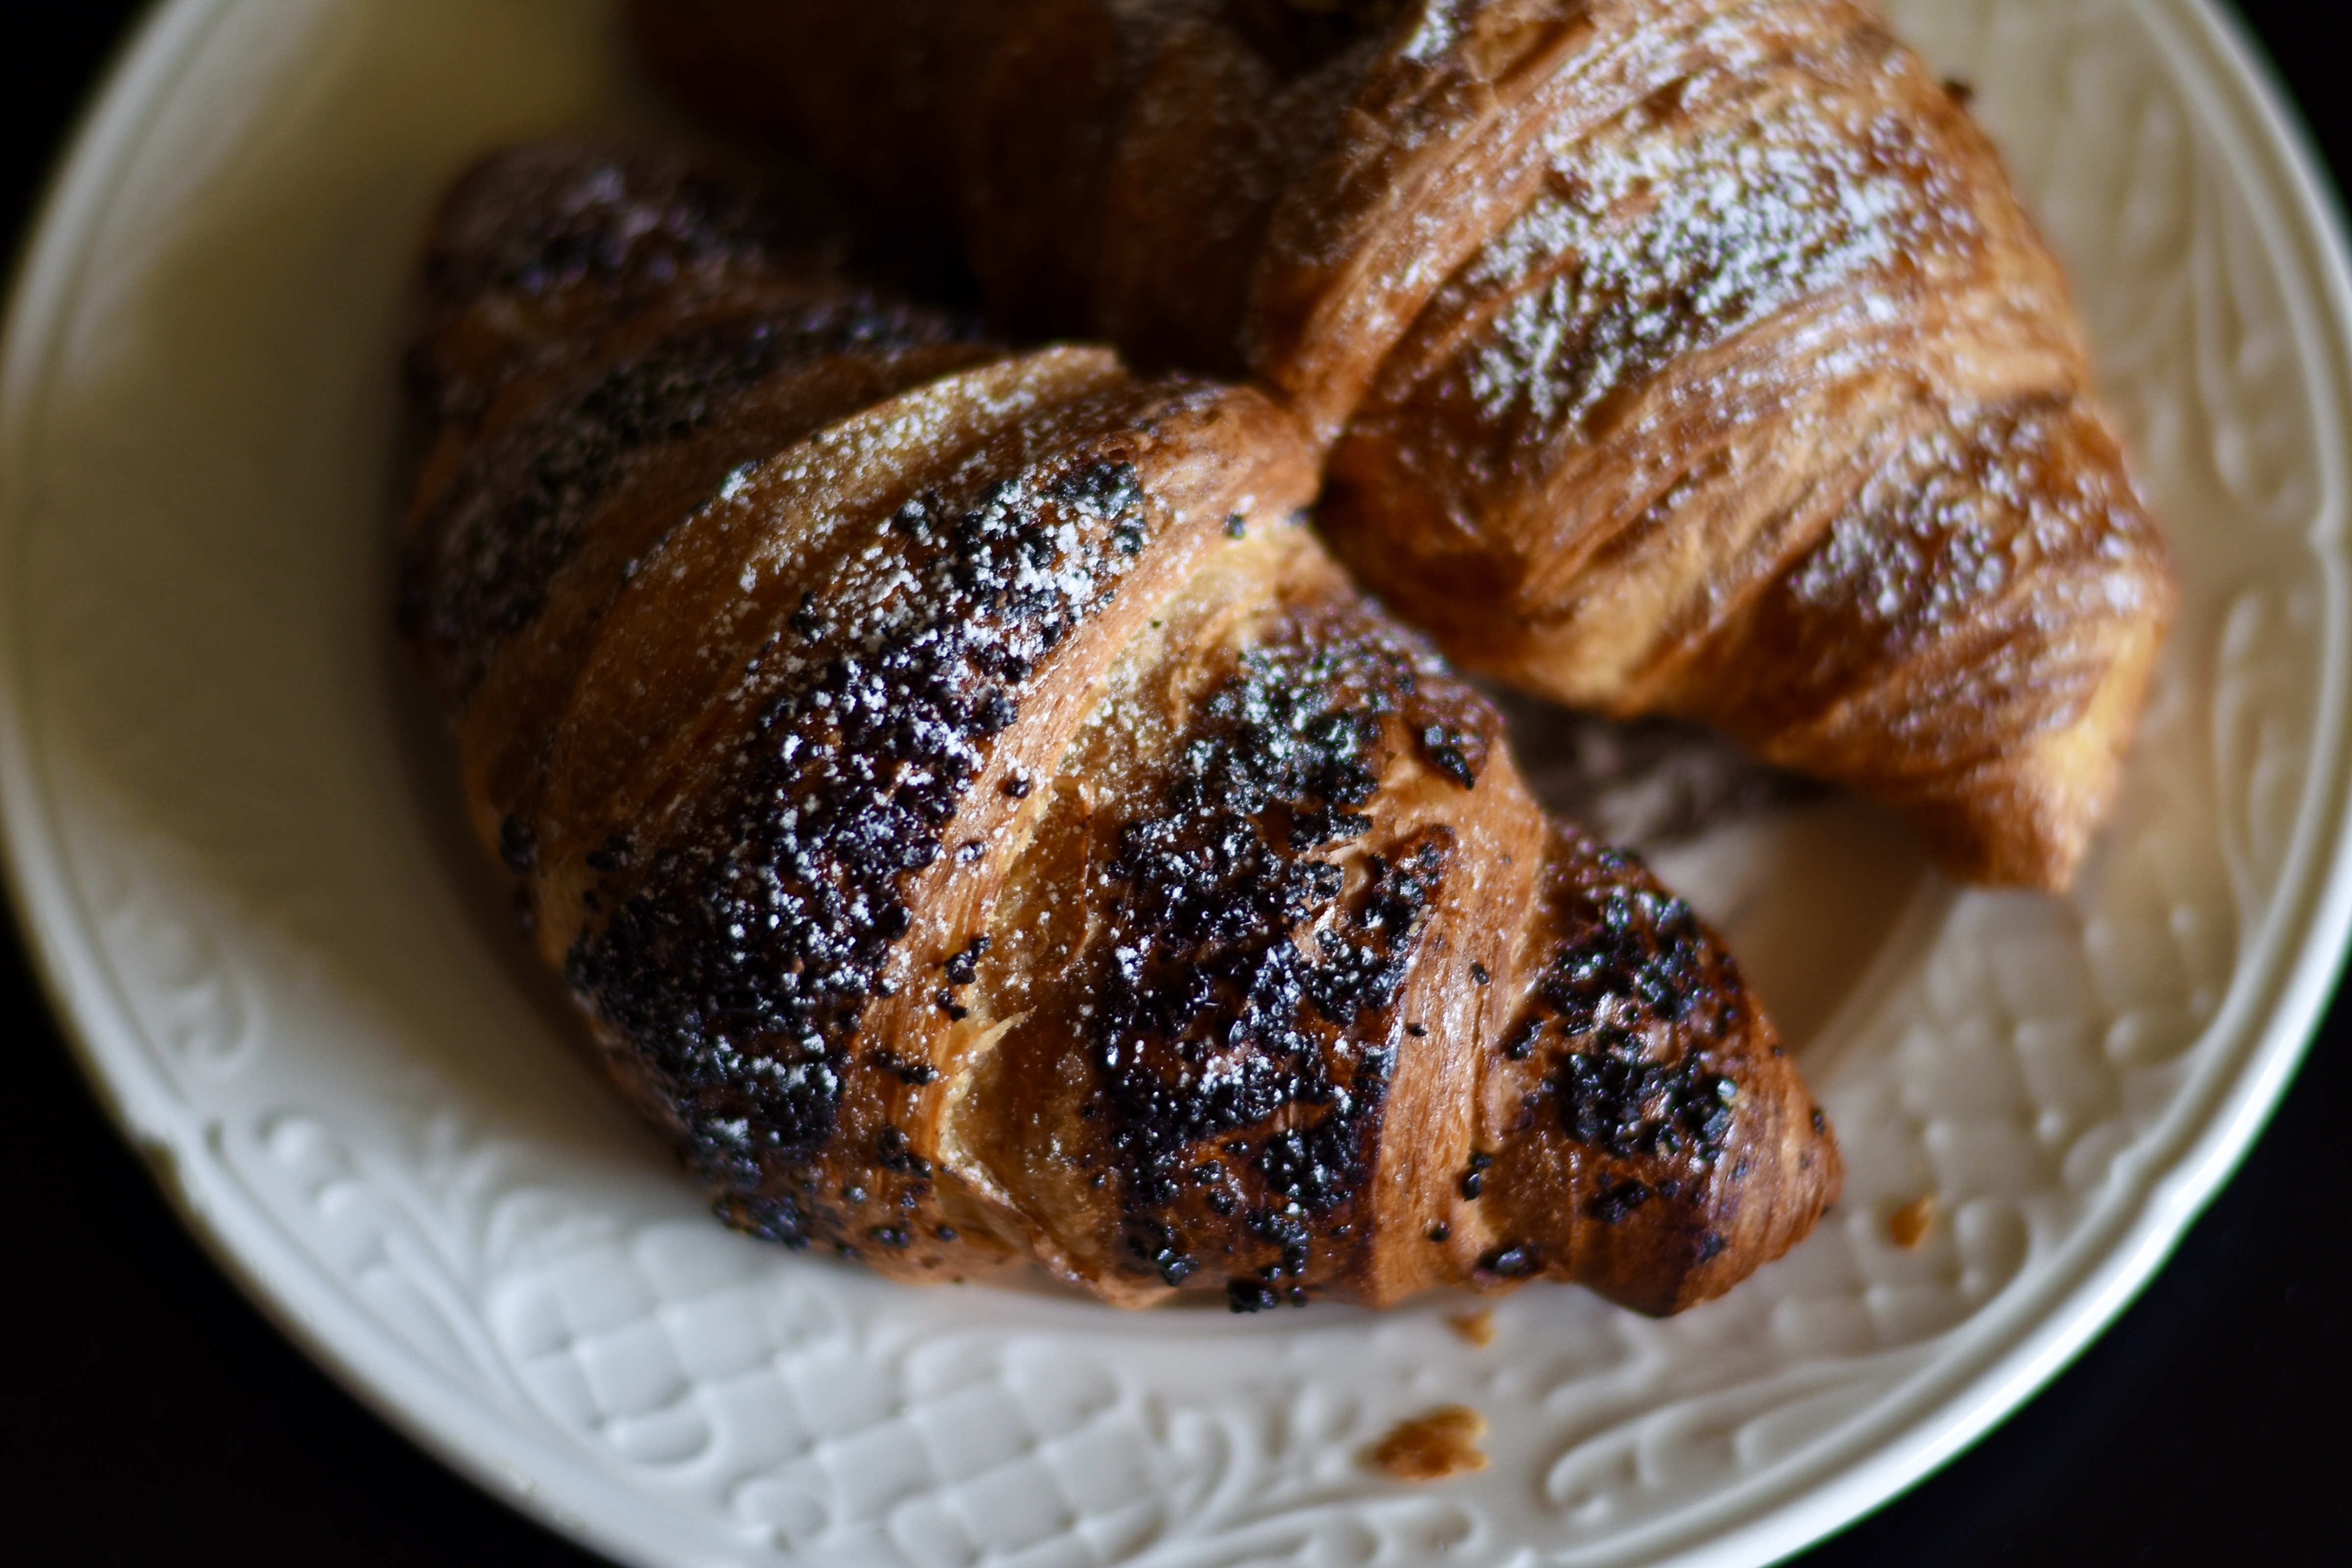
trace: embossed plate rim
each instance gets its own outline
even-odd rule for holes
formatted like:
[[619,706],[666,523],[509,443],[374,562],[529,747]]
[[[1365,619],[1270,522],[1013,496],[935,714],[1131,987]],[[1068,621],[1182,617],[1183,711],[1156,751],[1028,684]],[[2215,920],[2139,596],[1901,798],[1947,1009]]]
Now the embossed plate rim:
[[650,1568],[726,1560],[705,1550],[682,1558],[676,1537],[605,1503],[613,1489],[594,1466],[462,1391],[353,1302],[217,1163],[212,1132],[166,1083],[96,941],[72,880],[55,851],[54,823],[37,775],[14,588],[37,496],[26,494],[44,375],[57,353],[49,324],[63,318],[118,184],[170,95],[236,0],[160,0],[140,21],[106,73],[54,170],[16,265],[0,324],[0,877],[52,1012],[89,1084],[194,1237],[254,1306],[345,1390],[412,1441],[492,1496],[594,1552]]
[[[2169,56],[2178,78],[2200,99],[2206,126],[2227,132],[2225,149],[2235,173],[2272,187],[2254,210],[2268,251],[2287,244],[2302,251],[2302,277],[2318,281],[2324,297],[2313,301],[2291,288],[2284,301],[2307,344],[2326,344],[2322,374],[2311,387],[2320,459],[2338,470],[2313,533],[2335,536],[2335,551],[2317,550],[2328,580],[2315,754],[2333,779],[2307,801],[2284,864],[2326,870],[2284,879],[2263,932],[2242,952],[2231,1005],[2207,1029],[2234,1034],[2231,1050],[2205,1067],[2173,1110],[2177,1124],[2149,1162],[2163,1168],[2133,1203],[2106,1216],[2105,1247],[2072,1240],[2073,1268],[2059,1265],[2037,1283],[2031,1328],[1935,1358],[1883,1400],[1873,1425],[1894,1435],[1867,1458],[1812,1454],[1815,1482],[1685,1551],[1665,1543],[1655,1563],[1679,1568],[1746,1568],[1791,1556],[1885,1503],[1963,1451],[2059,1374],[2137,1297],[2246,1155],[2291,1082],[2337,984],[2352,968],[2352,583],[2347,584],[2344,468],[2352,451],[2352,254],[2345,212],[2302,123],[2240,23],[2211,0],[2128,0]],[[2017,1315],[2025,1304],[2001,1301],[1986,1309]],[[2253,1025],[2243,1016],[2267,1004],[2269,1017]],[[1666,1537],[1673,1522],[1663,1520],[1647,1533]],[[2299,945],[2280,933],[2300,924]],[[2315,304],[2328,321],[2305,319]]]
[[[64,319],[122,174],[230,0],[174,0],[150,15],[79,131],[21,260],[0,350],[0,857],[37,969],[87,1074],[195,1233],[254,1300],[296,1342],[380,1414],[486,1489],[598,1550],[646,1564],[732,1559],[729,1542],[680,1541],[667,1514],[636,1506],[595,1463],[455,1384],[360,1306],[222,1169],[210,1127],[165,1084],[57,848],[50,800],[42,793],[13,584],[34,508],[41,386],[58,348],[50,324]],[[2328,777],[2306,805],[2268,927],[2245,944],[2231,1011],[2210,1026],[2233,1038],[2181,1100],[2152,1163],[2162,1171],[2022,1300],[2002,1304],[2023,1326],[1927,1360],[1879,1402],[1869,1426],[1885,1437],[1863,1454],[1863,1436],[1811,1452],[1799,1470],[1769,1471],[1708,1500],[1717,1520],[1702,1542],[1671,1514],[1643,1530],[1674,1563],[1723,1564],[1764,1563],[1826,1534],[1928,1472],[2014,1407],[2067,1363],[2136,1294],[2244,1152],[2292,1075],[2334,980],[2352,920],[2352,742],[2345,687],[2352,676],[2352,629],[2340,539],[2328,563],[2326,645],[2314,769]],[[2132,0],[2224,139],[2236,172],[2266,193],[2256,205],[2267,247],[2293,247],[2296,276],[2321,284],[2321,300],[2290,288],[2286,309],[2328,317],[2297,321],[2305,343],[2326,345],[2317,423],[2341,443],[2352,376],[2352,288],[2338,219],[2299,131],[2235,26],[2206,0]],[[2341,463],[2344,447],[2323,440],[2324,458]]]

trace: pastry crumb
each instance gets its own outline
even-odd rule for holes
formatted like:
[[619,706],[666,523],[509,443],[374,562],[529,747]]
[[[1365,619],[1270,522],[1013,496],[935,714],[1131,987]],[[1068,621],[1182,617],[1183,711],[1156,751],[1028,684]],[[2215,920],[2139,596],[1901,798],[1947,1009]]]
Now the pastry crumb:
[[1486,1469],[1490,1460],[1476,1446],[1487,1430],[1487,1423],[1479,1411],[1454,1405],[1401,1423],[1370,1452],[1370,1463],[1392,1477],[1410,1482],[1428,1482]]
[[1463,1340],[1478,1348],[1486,1348],[1493,1343],[1496,1336],[1492,1309],[1479,1310],[1449,1315],[1446,1320],[1449,1325]]
[[1936,1205],[1932,1194],[1920,1197],[1898,1208],[1890,1216],[1886,1226],[1889,1238],[1897,1247],[1906,1250],[1916,1249],[1925,1240],[1933,1221]]

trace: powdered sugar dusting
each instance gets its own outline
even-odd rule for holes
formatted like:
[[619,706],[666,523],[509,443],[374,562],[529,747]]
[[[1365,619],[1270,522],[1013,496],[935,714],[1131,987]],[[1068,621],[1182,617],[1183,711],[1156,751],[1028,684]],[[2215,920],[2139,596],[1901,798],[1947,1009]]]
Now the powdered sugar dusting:
[[1972,223],[1964,204],[1946,199],[1935,163],[1904,128],[1885,121],[1857,129],[1833,100],[1745,83],[1729,106],[1646,102],[1559,159],[1546,188],[1438,298],[1441,315],[1487,317],[1461,366],[1469,395],[1495,426],[1547,429],[1580,426],[1611,397],[1679,356],[1719,340],[1820,290],[1928,247],[1940,231]]
[[730,1222],[795,1245],[820,1235],[852,1248],[851,1223],[803,1173],[834,1129],[846,1053],[892,945],[912,927],[906,883],[943,852],[940,839],[1045,658],[1105,604],[1162,521],[1144,501],[1130,465],[1091,460],[1026,468],[965,492],[932,490],[909,501],[822,587],[805,593],[790,624],[746,673],[764,694],[732,758],[666,843],[608,847],[599,901],[617,907],[573,946],[566,973],[602,1018],[634,1047],[646,1075],[684,1129]]

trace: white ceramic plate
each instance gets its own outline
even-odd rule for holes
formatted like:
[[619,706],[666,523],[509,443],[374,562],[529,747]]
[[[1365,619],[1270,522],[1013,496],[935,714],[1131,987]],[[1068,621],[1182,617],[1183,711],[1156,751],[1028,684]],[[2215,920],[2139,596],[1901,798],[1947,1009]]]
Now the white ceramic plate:
[[[1501,1305],[1494,1349],[1463,1343],[1433,1300],[1393,1313],[1123,1314],[1039,1289],[911,1289],[733,1237],[573,1051],[565,1014],[473,863],[436,738],[420,720],[387,623],[397,364],[414,245],[431,198],[466,157],[501,139],[567,126],[662,126],[630,79],[608,8],[579,0],[175,0],[147,28],[79,142],[18,285],[0,376],[0,774],[24,921],[91,1072],[217,1254],[304,1344],[417,1437],[500,1495],[632,1563],[1059,1563],[1765,1562],[1834,1528],[1948,1457],[2047,1378],[2128,1299],[2228,1171],[2273,1101],[2322,1004],[2347,925],[2352,605],[2346,509],[2350,292],[2326,202],[2242,48],[2200,0],[1901,0],[1896,19],[1942,68],[1965,77],[2074,275],[2109,383],[2177,551],[2187,595],[2120,810],[2071,899],[1961,892],[1927,875],[1903,833],[1849,804],[1760,819],[1660,858],[1727,930],[1804,1055],[1853,1163],[1848,1199],[1807,1245],[1723,1301],[1660,1324],[1564,1289],[1531,1288]],[[1397,1418],[1459,1400],[1493,1420],[1489,1471],[1420,1491],[1382,1481],[1357,1456]],[[1893,1208],[1932,1194],[1938,1219],[1916,1252],[1886,1241]]]

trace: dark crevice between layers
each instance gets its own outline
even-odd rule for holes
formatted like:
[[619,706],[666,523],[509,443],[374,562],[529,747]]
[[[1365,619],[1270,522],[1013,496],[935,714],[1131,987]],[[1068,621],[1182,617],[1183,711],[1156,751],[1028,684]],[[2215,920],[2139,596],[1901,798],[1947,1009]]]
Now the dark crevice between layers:
[[1224,0],[1224,14],[1229,23],[1279,75],[1293,78],[1309,73],[1356,45],[1388,32],[1405,8],[1407,0]]

